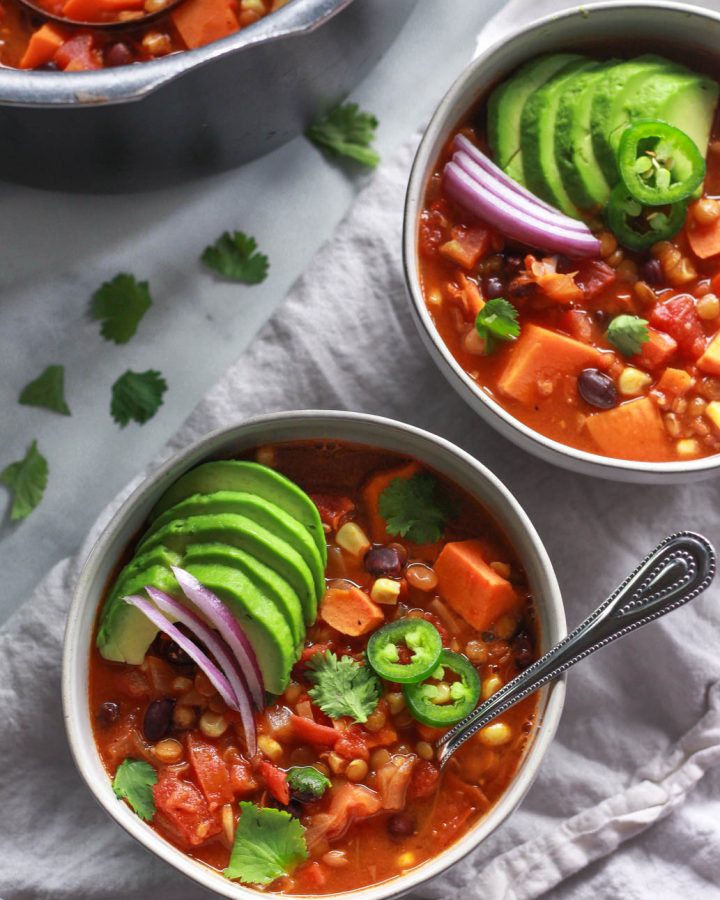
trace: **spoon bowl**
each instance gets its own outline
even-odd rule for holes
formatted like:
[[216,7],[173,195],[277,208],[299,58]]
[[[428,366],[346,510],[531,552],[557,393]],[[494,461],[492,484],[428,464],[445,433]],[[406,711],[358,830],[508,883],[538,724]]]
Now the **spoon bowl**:
[[53,13],[32,0],[18,0],[19,4],[33,14],[65,27],[96,29],[105,31],[114,30],[125,30],[140,27],[159,18],[181,4],[185,0],[168,0],[157,9],[136,11],[118,11],[118,15],[125,12],[126,18],[117,18],[106,21],[101,20],[95,21],[80,20]]

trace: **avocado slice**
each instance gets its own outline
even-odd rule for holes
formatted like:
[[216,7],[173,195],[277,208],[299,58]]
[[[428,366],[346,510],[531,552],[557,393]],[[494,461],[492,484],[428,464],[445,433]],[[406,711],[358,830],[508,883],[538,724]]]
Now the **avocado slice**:
[[526,185],[531,191],[569,216],[581,218],[580,211],[571,199],[563,182],[555,152],[555,137],[556,121],[560,100],[566,88],[583,72],[596,70],[599,64],[583,57],[566,65],[552,78],[529,97],[522,112],[521,123],[521,135],[524,179]]
[[299,596],[306,621],[315,621],[317,609],[317,597],[311,572],[300,554],[286,542],[246,516],[228,513],[193,517],[175,519],[145,538],[142,547],[147,552],[160,544],[182,554],[191,544],[224,543],[245,551],[276,572],[289,583]]
[[524,106],[529,96],[567,64],[581,59],[580,55],[563,53],[544,55],[528,62],[519,69],[509,78],[494,89],[488,99],[487,125],[489,145],[495,162],[517,181],[524,184],[521,144],[521,118]]
[[287,620],[271,600],[260,591],[239,569],[215,564],[191,563],[186,569],[227,605],[247,635],[256,655],[263,677],[266,690],[274,694],[281,694],[287,686],[291,670],[296,660],[296,646]]
[[308,530],[296,519],[278,506],[256,495],[238,491],[218,491],[208,494],[196,494],[166,510],[155,519],[142,539],[138,552],[140,553],[144,540],[173,520],[192,516],[225,513],[234,513],[248,517],[289,544],[303,557],[313,576],[317,596],[321,597],[325,590],[324,567],[317,547]]
[[297,594],[288,583],[273,570],[245,551],[225,544],[211,543],[209,544],[193,544],[188,547],[183,562],[185,568],[195,565],[220,565],[230,568],[236,568],[243,574],[264,594],[277,606],[289,623],[296,647],[300,646],[305,638],[305,628],[300,600]]
[[281,474],[272,469],[253,462],[234,460],[221,460],[202,464],[181,476],[161,497],[151,514],[152,520],[171,507],[196,494],[209,493],[220,491],[236,491],[254,494],[278,506],[301,523],[310,533],[319,551],[323,569],[327,563],[327,549],[325,535],[317,508],[308,495],[298,486]]
[[611,188],[594,154],[590,122],[593,99],[596,91],[602,90],[607,74],[607,70],[617,64],[618,60],[611,60],[594,69],[582,72],[568,83],[561,95],[557,112],[555,134],[555,151],[558,165],[565,188],[573,203],[580,209],[588,212],[605,205],[609,197]]

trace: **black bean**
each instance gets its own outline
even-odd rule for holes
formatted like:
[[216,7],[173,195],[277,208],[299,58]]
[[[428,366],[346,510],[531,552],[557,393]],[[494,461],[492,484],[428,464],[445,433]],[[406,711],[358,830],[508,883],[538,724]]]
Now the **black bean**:
[[180,646],[174,641],[167,638],[163,635],[160,635],[158,647],[161,654],[171,665],[183,668],[194,666],[194,662]]
[[106,701],[101,704],[98,710],[97,717],[101,724],[106,725],[112,724],[114,722],[119,718],[120,711],[118,703],[110,701]]
[[147,740],[154,743],[162,739],[168,732],[170,728],[175,701],[172,699],[153,700],[148,706],[145,713],[143,723],[143,732]]
[[490,276],[485,279],[484,288],[485,296],[490,299],[501,298],[505,293],[505,287],[502,279],[496,276]]
[[523,669],[530,665],[533,660],[533,644],[527,632],[521,632],[513,639],[512,648],[516,664],[518,668]]
[[396,838],[404,838],[412,836],[415,832],[416,828],[416,824],[414,818],[409,814],[405,812],[399,812],[391,815],[387,822],[387,830],[391,837]]
[[302,803],[293,797],[287,806],[268,793],[265,803],[266,807],[282,810],[288,812],[292,816],[299,819],[305,813]]
[[655,258],[650,258],[640,267],[640,279],[651,285],[659,285],[663,280],[663,272],[661,264],[659,260]]
[[132,63],[134,59],[132,51],[127,44],[121,42],[117,42],[108,47],[105,51],[104,57],[106,66],[111,67],[116,67],[126,65]]
[[605,310],[599,309],[593,310],[593,317],[601,326],[605,326],[608,322],[610,318],[609,314]]
[[517,271],[522,267],[523,263],[523,259],[519,255],[511,254],[505,257],[505,264],[506,268],[512,271]]
[[618,405],[618,396],[616,386],[610,377],[597,369],[589,368],[583,370],[578,377],[578,390],[582,398],[589,404],[600,409],[609,409]]
[[391,576],[397,576],[401,575],[403,562],[397,549],[389,547],[374,547],[367,552],[364,558],[364,567],[367,572],[374,577]]

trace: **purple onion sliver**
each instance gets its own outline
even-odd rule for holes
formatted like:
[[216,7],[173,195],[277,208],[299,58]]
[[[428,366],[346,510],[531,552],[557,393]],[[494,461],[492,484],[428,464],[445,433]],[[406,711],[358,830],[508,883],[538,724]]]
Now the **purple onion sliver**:
[[214,657],[220,669],[229,682],[237,701],[232,707],[240,713],[249,753],[252,757],[257,750],[255,721],[252,711],[252,701],[243,675],[229,647],[208,625],[182,603],[166,593],[151,586],[146,586],[145,590],[159,609],[173,616],[190,630],[198,640],[202,642]]
[[244,675],[253,700],[259,709],[264,708],[265,703],[263,679],[254,650],[241,626],[221,599],[203,585],[190,573],[178,567],[171,568],[183,593],[218,631],[234,655]]
[[532,219],[481,186],[454,162],[448,162],[444,168],[443,186],[449,196],[468,210],[497,229],[501,234],[525,244],[574,257],[600,256],[600,241],[589,232],[572,231]]

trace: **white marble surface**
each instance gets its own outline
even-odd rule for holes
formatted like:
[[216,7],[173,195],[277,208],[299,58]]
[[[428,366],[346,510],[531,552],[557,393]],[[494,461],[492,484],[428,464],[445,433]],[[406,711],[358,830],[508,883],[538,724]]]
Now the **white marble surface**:
[[[262,160],[235,171],[172,189],[140,195],[102,197],[60,194],[0,183],[0,424],[0,468],[21,457],[35,437],[50,466],[49,484],[42,504],[23,522],[11,526],[7,517],[9,498],[0,492],[0,623],[20,605],[51,564],[75,550],[99,511],[172,434],[207,389],[241,353],[338,222],[364,182],[323,159],[317,150],[300,137]],[[455,0],[450,4],[420,0],[410,20],[382,62],[356,90],[352,97],[379,117],[378,149],[385,154],[425,119],[473,53],[475,36],[484,22],[502,5],[502,0]],[[95,288],[121,270],[150,281],[154,304],[131,343],[120,348],[99,338],[98,325],[86,319],[88,301]],[[197,262],[202,248],[226,229],[240,229],[254,235],[271,260],[270,276],[262,285],[250,288],[215,281]],[[109,416],[110,386],[126,369],[160,368],[170,386],[161,409],[151,422],[119,429]],[[64,363],[71,418],[16,404],[19,390],[51,363]]]

